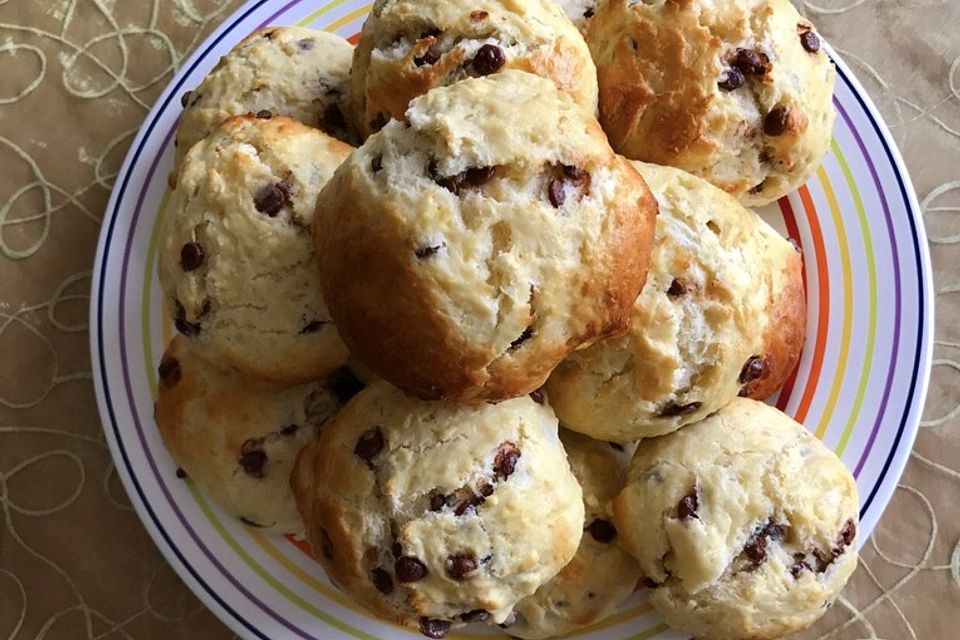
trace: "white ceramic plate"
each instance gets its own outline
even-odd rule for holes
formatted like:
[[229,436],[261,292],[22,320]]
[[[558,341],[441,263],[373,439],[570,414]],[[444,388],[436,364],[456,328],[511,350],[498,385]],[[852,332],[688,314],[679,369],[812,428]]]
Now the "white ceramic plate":
[[[148,116],[119,173],[105,219],[99,245],[92,292],[91,343],[96,390],[104,428],[122,480],[145,525],[173,567],[203,601],[243,638],[367,639],[420,636],[373,619],[332,586],[299,539],[262,534],[225,515],[189,482],[175,478],[175,465],[163,447],[152,418],[158,359],[171,330],[164,319],[156,268],[157,231],[167,194],[166,178],[172,166],[172,136],[180,110],[179,96],[195,86],[223,54],[251,31],[266,24],[300,24],[355,37],[371,4],[355,0],[313,1],[254,0],[237,11],[198,50],[175,77]],[[932,340],[932,283],[926,241],[916,199],[900,155],[866,93],[839,59],[835,102],[839,113],[831,151],[811,183],[763,212],[766,218],[803,245],[808,301],[808,338],[798,370],[774,402],[816,434],[843,459],[856,476],[861,498],[862,540],[871,531],[890,498],[911,450],[927,388]],[[583,632],[582,638],[611,639],[681,638],[652,613],[641,590],[613,618]],[[448,637],[454,638],[497,634],[477,625]]]

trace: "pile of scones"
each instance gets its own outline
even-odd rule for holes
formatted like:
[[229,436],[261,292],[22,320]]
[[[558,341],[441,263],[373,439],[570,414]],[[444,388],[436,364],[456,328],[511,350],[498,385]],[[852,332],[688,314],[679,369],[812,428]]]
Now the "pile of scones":
[[498,625],[515,638],[548,638],[603,621],[639,588],[669,624],[702,640],[771,639],[808,627],[835,601],[857,564],[858,495],[853,477],[836,456],[793,420],[761,401],[779,390],[797,366],[805,335],[806,311],[800,248],[747,208],[772,203],[804,183],[831,143],[835,71],[812,25],[786,0],[376,0],[356,47],[329,33],[294,27],[265,27],[239,43],[182,102],[170,199],[161,230],[159,275],[176,334],[160,362],[156,420],[178,472],[251,527],[304,535],[331,581],[378,618],[438,638],[468,623]]

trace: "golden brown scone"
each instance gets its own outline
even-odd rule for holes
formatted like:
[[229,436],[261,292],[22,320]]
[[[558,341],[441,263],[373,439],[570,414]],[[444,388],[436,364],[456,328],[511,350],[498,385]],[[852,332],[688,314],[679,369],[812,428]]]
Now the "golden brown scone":
[[624,488],[631,458],[636,446],[631,444],[623,446],[591,439],[567,430],[561,430],[561,438],[574,474],[582,487],[585,512],[584,531],[576,556],[553,578],[514,607],[515,621],[506,629],[509,635],[521,638],[536,639],[560,636],[608,617],[632,594],[641,575],[639,565],[616,544],[617,532],[611,520],[608,503]]
[[160,362],[155,418],[166,447],[183,471],[229,513],[253,526],[270,528],[279,532],[302,531],[290,485],[290,475],[297,454],[302,447],[315,439],[320,426],[362,387],[344,368],[323,381],[282,388],[243,378],[235,369],[214,365],[196,354],[184,337],[178,336],[172,340]]
[[550,408],[526,397],[495,404],[471,405],[420,401],[379,380],[357,395],[321,433],[321,438],[299,455],[292,478],[293,491],[317,557],[332,580],[360,604],[381,617],[438,639],[453,627],[474,621],[505,622],[514,604],[556,574],[573,557],[581,537],[584,515],[580,486],[571,472],[559,438],[556,418]]
[[512,70],[434,90],[412,102],[404,123],[393,121],[371,138],[341,166],[318,198],[317,243],[321,280],[333,318],[351,351],[378,376],[424,399],[446,398],[467,403],[521,396],[539,387],[554,367],[576,346],[594,338],[622,333],[628,323],[630,308],[645,280],[656,206],[641,176],[628,161],[612,153],[596,121],[546,79]]
[[180,165],[189,150],[230,117],[269,111],[274,114],[293,118],[306,125],[319,128],[338,138],[347,139],[348,129],[344,113],[347,109],[348,81],[353,48],[346,40],[330,33],[306,28],[289,26],[270,26],[252,33],[226,54],[196,88],[181,97],[183,109],[176,135],[176,168]]
[[660,204],[648,283],[635,303],[630,330],[625,336],[598,342],[569,356],[552,374],[547,384],[550,400],[564,426],[596,438],[624,442],[665,434],[706,417],[740,394],[762,399],[781,386],[795,367],[803,347],[806,315],[801,258],[793,245],[737,200],[701,179],[678,169],[636,163]]
[[311,233],[317,193],[352,148],[291,118],[242,116],[230,119],[194,147],[185,158],[162,227],[158,258],[160,280],[177,329],[208,357],[236,367],[248,375],[279,383],[298,384],[324,376],[345,363],[348,354],[329,315],[320,288]]
[[410,100],[434,87],[444,86],[465,78],[483,76],[507,69],[518,69],[548,78],[591,113],[596,113],[598,93],[595,68],[583,38],[553,0],[477,0],[467,3],[444,0],[377,0],[364,24],[360,42],[354,52],[351,80],[352,116],[355,128],[364,137],[378,130],[391,118],[402,119]]
[[699,423],[666,436],[642,441],[632,461],[628,485],[612,503],[620,545],[637,559],[653,589],[649,601],[671,626],[704,640],[764,640],[783,637],[812,625],[838,596],[857,565],[858,494],[855,479],[841,461],[815,437],[783,413],[761,402],[740,398]]
[[813,173],[829,146],[836,113],[831,100],[836,73],[811,24],[786,0],[674,0],[650,2],[611,0],[602,4],[589,24],[587,38],[598,69],[601,120],[614,148],[630,158],[683,168],[732,193],[750,207],[770,203],[800,186]]

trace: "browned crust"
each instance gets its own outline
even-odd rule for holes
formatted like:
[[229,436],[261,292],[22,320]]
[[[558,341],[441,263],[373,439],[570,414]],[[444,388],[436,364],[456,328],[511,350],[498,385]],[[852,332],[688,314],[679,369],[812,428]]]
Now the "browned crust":
[[620,335],[628,329],[632,305],[645,283],[655,226],[656,202],[639,173],[626,159],[610,155],[623,181],[624,192],[635,194],[636,200],[628,199],[609,211],[606,234],[605,262],[583,277],[578,294],[583,303],[596,311],[584,315],[590,318],[572,332],[565,344],[532,344],[514,354],[498,355],[490,346],[471,344],[468,337],[452,333],[445,319],[438,314],[434,295],[416,271],[406,251],[380,249],[409,243],[387,222],[370,229],[362,220],[400,218],[400,213],[387,210],[365,211],[361,207],[378,207],[356,193],[365,177],[360,166],[348,163],[330,180],[318,200],[316,239],[323,291],[336,293],[326,296],[327,305],[349,350],[379,376],[421,399],[447,399],[463,402],[496,401],[524,395],[542,386],[553,369],[578,345],[593,338]]
[[[661,20],[654,22],[635,15],[628,32],[621,28],[610,60],[601,60],[598,69],[600,96],[600,120],[608,134],[613,148],[631,158],[674,166],[687,165],[691,156],[705,157],[713,152],[714,146],[702,133],[705,117],[714,98],[708,87],[715,81],[713,68],[704,62],[719,52],[722,43],[704,28],[697,30],[682,26],[689,2],[668,2]],[[625,0],[612,0],[598,12],[590,26],[590,33],[597,38],[607,38],[615,25],[603,25],[604,21],[619,20],[630,11]],[[604,46],[601,41],[593,47]]]
[[805,340],[806,324],[806,301],[802,273],[802,259],[799,253],[791,252],[778,279],[783,284],[779,289],[773,288],[768,308],[769,321],[763,336],[765,365],[762,376],[744,386],[739,395],[759,400],[767,398],[783,385],[798,363]]

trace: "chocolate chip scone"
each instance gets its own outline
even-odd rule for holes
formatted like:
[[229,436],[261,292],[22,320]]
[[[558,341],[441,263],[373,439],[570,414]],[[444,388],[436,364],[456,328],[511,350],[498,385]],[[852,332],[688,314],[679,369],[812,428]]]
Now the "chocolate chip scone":
[[261,118],[243,115],[229,120],[193,148],[185,159],[166,213],[159,249],[159,277],[178,332],[188,337],[205,355],[236,367],[251,376],[291,384],[320,378],[342,365],[348,354],[331,319],[321,293],[311,233],[317,193],[352,148],[318,131],[284,117]]
[[622,333],[628,323],[630,308],[644,283],[657,205],[635,167],[611,150],[596,121],[546,79],[513,70],[432,90],[411,103],[404,122],[393,121],[350,156],[319,195],[316,245],[322,282],[333,317],[351,351],[381,377],[421,398],[472,402],[521,396],[540,387],[550,372],[575,346],[594,338]]
[[789,0],[692,0],[685,2],[611,0],[602,4],[589,24],[587,39],[597,65],[600,90],[600,119],[615,149],[631,158],[686,169],[733,194],[750,207],[769,203],[797,188],[812,175],[829,146],[835,115],[832,99],[836,73],[812,24],[798,13]]
[[180,468],[178,475],[188,477],[208,493],[223,509],[252,526],[269,528],[279,532],[302,531],[290,485],[290,476],[298,451],[316,438],[321,425],[362,387],[346,369],[339,370],[325,380],[292,387],[279,388],[247,379],[233,369],[215,365],[196,354],[184,337],[177,335],[169,345],[158,367],[158,389],[155,418],[166,447]]
[[465,78],[485,76],[507,69],[518,69],[548,78],[591,113],[596,113],[598,93],[595,68],[583,38],[553,0],[477,0],[466,3],[443,0],[377,0],[364,24],[360,41],[355,51],[351,73],[352,118],[357,131],[364,136],[377,131],[391,118],[402,119],[410,100],[434,87],[444,86]]
[[677,169],[637,163],[660,205],[648,283],[634,305],[630,329],[625,336],[600,342],[572,353],[552,374],[547,384],[550,400],[563,425],[596,438],[625,442],[665,434],[710,415],[739,394],[762,399],[781,386],[795,367],[804,343],[806,314],[801,257],[792,244],[736,199],[697,177]]
[[443,637],[452,627],[473,621],[505,622],[514,604],[556,574],[573,556],[580,540],[584,514],[580,488],[570,469],[558,435],[557,420],[551,409],[526,396],[489,406],[420,401],[379,380],[357,395],[323,431],[320,438],[300,454],[291,480],[297,503],[318,558],[331,579],[367,609],[392,622],[414,628],[433,638]]
[[631,465],[628,485],[612,504],[621,546],[638,560],[652,590],[650,601],[671,626],[705,640],[754,640],[778,638],[808,627],[834,602],[857,565],[858,494],[854,478],[838,458],[803,427],[769,405],[747,399],[737,399],[706,420],[669,435],[641,442]]
[[608,502],[622,490],[626,483],[629,464],[635,445],[621,445],[591,439],[567,430],[561,430],[561,438],[574,474],[582,487],[585,511],[584,532],[575,557],[552,579],[514,607],[515,620],[507,629],[509,635],[521,638],[539,639],[563,635],[610,616],[634,590],[641,575],[638,563],[616,545],[617,531],[608,512]]
[[344,39],[329,33],[300,27],[267,27],[251,34],[224,56],[197,88],[184,94],[181,99],[183,110],[176,136],[176,167],[180,165],[193,145],[209,135],[223,122],[233,116],[268,112],[292,118],[306,125],[319,128],[336,137],[348,140],[348,126],[344,114],[347,110],[348,78],[354,48]]

